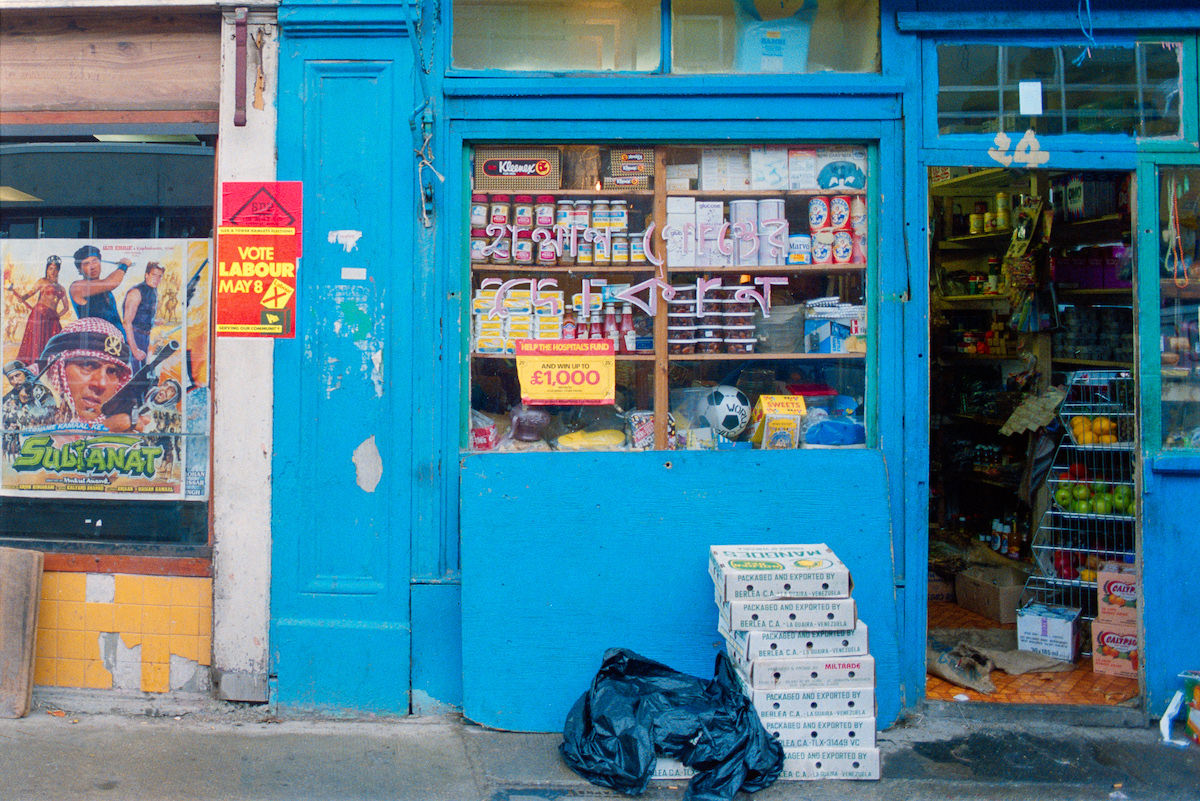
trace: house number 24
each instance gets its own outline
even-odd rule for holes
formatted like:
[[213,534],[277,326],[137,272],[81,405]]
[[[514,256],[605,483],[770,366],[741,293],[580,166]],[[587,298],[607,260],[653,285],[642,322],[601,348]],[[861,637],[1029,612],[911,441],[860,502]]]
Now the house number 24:
[[1007,167],[1014,163],[1031,167],[1036,167],[1044,164],[1050,159],[1050,154],[1042,150],[1033,130],[1028,129],[1010,154],[1009,150],[1011,143],[1010,137],[1001,131],[996,134],[993,141],[995,146],[987,151],[990,157],[1003,166]]

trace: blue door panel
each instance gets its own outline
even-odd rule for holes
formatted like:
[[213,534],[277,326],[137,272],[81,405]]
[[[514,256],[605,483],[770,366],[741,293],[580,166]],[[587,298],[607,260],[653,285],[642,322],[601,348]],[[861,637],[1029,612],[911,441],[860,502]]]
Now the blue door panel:
[[277,343],[275,361],[276,422],[273,491],[272,651],[277,703],[289,707],[405,712],[409,710],[411,485],[409,420],[393,411],[411,403],[412,312],[405,304],[413,281],[411,228],[402,222],[413,219],[407,114],[413,103],[409,82],[411,54],[401,39],[383,39],[358,48],[362,60],[344,60],[346,41],[319,37],[285,42],[280,70],[279,177],[304,184],[304,244],[299,275],[297,339]]

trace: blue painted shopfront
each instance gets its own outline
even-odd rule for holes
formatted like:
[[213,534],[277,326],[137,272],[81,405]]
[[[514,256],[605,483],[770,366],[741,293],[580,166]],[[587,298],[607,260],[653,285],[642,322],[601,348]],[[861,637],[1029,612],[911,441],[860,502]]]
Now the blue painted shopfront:
[[[448,8],[439,25],[415,25],[418,9],[405,4],[283,3],[278,177],[305,181],[305,237],[296,341],[276,343],[272,630],[276,699],[285,706],[424,713],[455,707],[482,724],[515,730],[554,731],[609,647],[624,646],[697,675],[710,674],[719,638],[705,562],[710,542],[827,542],[849,566],[877,665],[878,723],[885,728],[924,699],[929,427],[926,167],[936,165],[989,166],[986,143],[936,141],[921,119],[930,101],[927,46],[938,39],[983,35],[1014,20],[985,12],[969,16],[883,1],[882,73],[874,75],[726,76],[573,76],[457,75],[448,70]],[[868,375],[869,448],[857,451],[470,454],[460,451],[465,408],[468,152],[479,143],[597,142],[640,144],[683,142],[861,142],[870,146],[872,176]],[[1145,682],[1148,713],[1161,713],[1176,674],[1200,648],[1186,612],[1187,553],[1200,537],[1191,517],[1200,487],[1197,457],[1144,451]],[[1109,166],[1151,174],[1157,164],[1196,158],[1195,93],[1191,95],[1186,141],[1160,151],[1075,141],[1055,145],[1055,166]],[[1128,39],[1143,26],[1101,8],[1098,19]],[[1148,376],[1158,367],[1155,336],[1143,330],[1141,369]],[[1076,39],[1073,3],[1045,17]],[[1139,231],[1153,231],[1154,199],[1146,198]],[[1155,415],[1154,385],[1143,383],[1143,409]],[[1146,289],[1158,282],[1148,253]],[[1156,314],[1157,297],[1138,300]]]

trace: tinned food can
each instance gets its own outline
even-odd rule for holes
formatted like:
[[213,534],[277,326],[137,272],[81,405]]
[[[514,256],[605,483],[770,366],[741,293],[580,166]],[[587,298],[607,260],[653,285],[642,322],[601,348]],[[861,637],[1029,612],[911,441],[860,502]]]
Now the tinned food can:
[[851,228],[851,200],[850,196],[842,196],[834,196],[829,199],[829,227],[838,230]]
[[847,264],[852,262],[854,241],[852,232],[845,230],[839,230],[834,233],[832,247],[832,262],[835,264]]
[[809,223],[810,231],[814,232],[826,229],[830,226],[830,202],[828,197],[822,196],[815,196],[810,198],[809,203]]

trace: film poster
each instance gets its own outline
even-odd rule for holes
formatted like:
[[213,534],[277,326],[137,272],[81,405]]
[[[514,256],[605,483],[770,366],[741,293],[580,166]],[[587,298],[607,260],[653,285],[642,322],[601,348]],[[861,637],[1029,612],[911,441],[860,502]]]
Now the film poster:
[[179,500],[206,500],[209,492],[209,329],[212,277],[210,239],[95,240],[0,240],[3,281],[0,308],[0,393],[0,495],[32,497],[92,497]]

